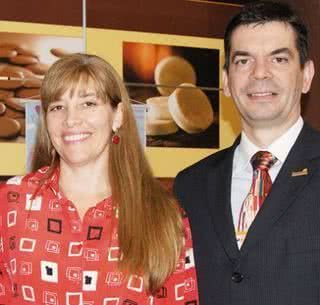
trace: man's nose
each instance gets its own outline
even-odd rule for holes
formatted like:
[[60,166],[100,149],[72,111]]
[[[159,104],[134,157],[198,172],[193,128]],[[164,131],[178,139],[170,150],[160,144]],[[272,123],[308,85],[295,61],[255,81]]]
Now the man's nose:
[[268,62],[265,62],[267,61],[263,59],[259,59],[255,61],[252,72],[252,77],[256,79],[266,79],[271,77],[272,76]]

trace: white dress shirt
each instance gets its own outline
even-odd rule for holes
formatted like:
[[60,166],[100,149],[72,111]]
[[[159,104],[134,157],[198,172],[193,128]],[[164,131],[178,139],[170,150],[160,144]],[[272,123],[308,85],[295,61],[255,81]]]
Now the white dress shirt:
[[269,147],[262,149],[258,147],[250,141],[244,132],[241,133],[241,139],[239,144],[235,150],[233,161],[233,165],[231,189],[231,204],[233,220],[235,228],[237,229],[240,210],[243,202],[249,191],[252,181],[253,170],[250,161],[251,157],[258,151],[262,150],[271,152],[278,160],[270,169],[269,174],[273,183],[287,157],[289,152],[296,140],[303,126],[303,121],[302,117],[299,117],[295,124],[280,137],[273,142]]

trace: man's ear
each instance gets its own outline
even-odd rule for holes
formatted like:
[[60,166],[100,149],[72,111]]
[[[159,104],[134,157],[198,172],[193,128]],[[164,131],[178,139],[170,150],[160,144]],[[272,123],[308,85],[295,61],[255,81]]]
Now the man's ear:
[[112,127],[112,130],[115,132],[122,126],[123,122],[123,104],[121,101],[117,106],[116,110],[115,111]]
[[223,87],[224,95],[228,97],[232,96],[231,95],[229,87],[229,83],[228,74],[226,70],[224,68],[222,73],[223,83]]
[[314,64],[312,60],[308,60],[305,64],[303,68],[303,78],[302,93],[307,93],[309,90],[311,86],[312,81],[315,71]]

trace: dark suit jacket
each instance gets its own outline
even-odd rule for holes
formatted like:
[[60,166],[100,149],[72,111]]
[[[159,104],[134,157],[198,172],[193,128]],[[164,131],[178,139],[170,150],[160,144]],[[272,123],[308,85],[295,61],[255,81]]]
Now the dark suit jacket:
[[230,197],[233,155],[238,142],[229,148],[212,155],[179,173],[176,179],[174,189],[179,201],[185,209],[191,221],[198,281],[200,292],[200,305],[320,305],[320,134],[305,125],[279,173],[268,196],[250,228],[240,252],[237,247],[232,218]]

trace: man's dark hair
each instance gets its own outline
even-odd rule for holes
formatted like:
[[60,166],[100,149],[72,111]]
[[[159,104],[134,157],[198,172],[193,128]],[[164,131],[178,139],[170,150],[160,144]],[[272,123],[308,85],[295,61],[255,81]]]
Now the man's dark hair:
[[300,64],[302,68],[308,59],[309,45],[307,27],[297,14],[293,11],[289,5],[283,3],[268,1],[257,1],[245,5],[240,12],[232,18],[227,26],[224,37],[225,60],[224,69],[228,71],[230,63],[231,37],[236,28],[242,25],[257,24],[264,24],[268,22],[276,21],[283,22],[291,26],[295,33],[296,37],[296,46],[299,53]]

